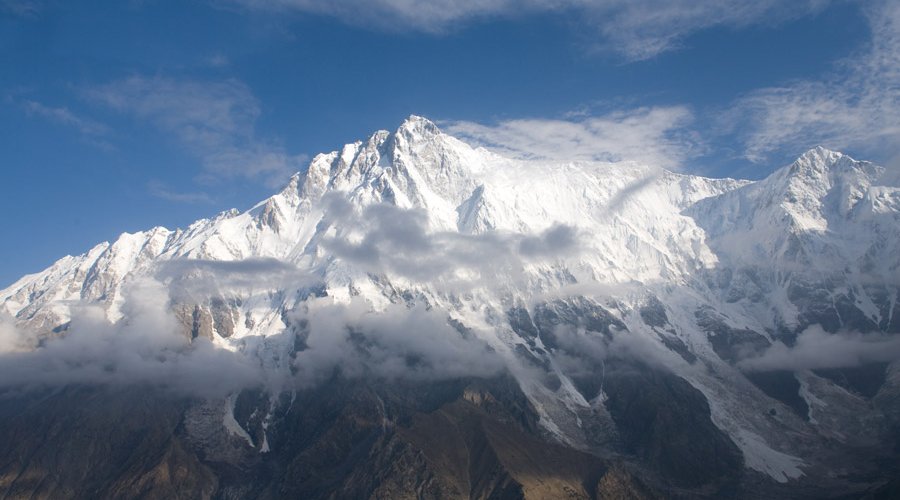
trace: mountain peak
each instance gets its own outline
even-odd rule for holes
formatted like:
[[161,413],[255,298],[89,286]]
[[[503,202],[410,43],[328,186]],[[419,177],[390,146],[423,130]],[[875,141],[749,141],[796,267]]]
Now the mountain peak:
[[842,153],[830,150],[821,146],[817,146],[799,156],[793,163],[781,170],[783,174],[774,176],[786,182],[788,191],[795,191],[806,186],[818,192],[815,196],[821,196],[831,187],[833,172],[845,156]]
[[397,135],[416,136],[424,137],[437,135],[442,133],[435,123],[422,116],[414,115],[410,115],[400,126],[397,131]]
[[285,200],[292,204],[296,204],[299,199],[301,186],[304,175],[302,172],[297,172],[292,175],[282,187],[282,189],[266,201],[269,201],[276,196],[280,196]]
[[817,146],[802,154],[794,163],[794,165],[803,165],[828,167],[832,165],[844,156],[842,153],[828,149],[822,146]]
[[791,164],[786,168],[788,178],[822,179],[826,178],[834,167],[840,163],[842,159],[847,158],[842,153],[825,148],[821,146],[817,146],[802,154]]
[[410,124],[415,125],[436,126],[433,122],[427,118],[419,115],[411,114],[404,120],[403,125]]

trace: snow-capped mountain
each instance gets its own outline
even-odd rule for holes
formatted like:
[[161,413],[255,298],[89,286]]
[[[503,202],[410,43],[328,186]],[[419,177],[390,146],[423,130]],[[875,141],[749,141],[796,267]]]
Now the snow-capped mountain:
[[[895,315],[897,286],[900,267],[898,210],[900,195],[895,179],[883,168],[818,147],[804,154],[793,164],[774,173],[764,180],[699,204],[690,211],[709,236],[711,249],[733,269],[761,271],[768,295],[779,297],[761,316],[776,320],[771,328],[791,333],[812,323],[819,323],[833,331],[844,327],[862,331],[900,331]],[[740,276],[741,287],[729,290],[728,299],[735,300],[747,289],[749,277]]]
[[[395,357],[350,357],[333,354],[355,342],[328,347],[326,318],[350,318],[358,328],[364,318],[395,317],[402,311],[439,311],[443,320],[419,347],[412,336],[392,337],[375,327],[363,341],[423,361],[429,381],[475,374],[493,361],[458,363],[452,356],[476,357],[485,351],[511,375],[535,413],[540,435],[570,449],[601,457],[623,456],[661,478],[694,493],[714,494],[730,487],[761,494],[769,483],[807,488],[845,486],[840,472],[866,474],[890,449],[886,442],[900,412],[900,367],[889,354],[817,364],[801,361],[812,334],[895,348],[891,335],[900,333],[900,186],[886,169],[817,147],[759,182],[704,178],[631,163],[550,162],[512,159],[470,146],[442,132],[427,119],[412,116],[394,132],[381,131],[332,153],[318,155],[278,193],[244,212],[232,210],[176,230],[157,227],[98,245],[82,255],[64,257],[42,272],[24,277],[0,293],[0,308],[27,337],[23,345],[39,352],[64,338],[83,321],[79,315],[88,304],[110,325],[127,325],[136,313],[132,289],[150,279],[165,291],[164,307],[186,339],[202,339],[260,365],[271,394],[316,384],[333,365],[371,363],[365,373],[402,378],[404,369],[387,371]],[[227,397],[223,427],[257,453],[277,447],[276,418],[237,420],[234,395]],[[741,476],[738,487],[715,482],[730,474]],[[642,404],[667,410],[637,414]],[[849,456],[874,460],[840,465]],[[684,442],[662,443],[679,435]],[[470,340],[487,349],[471,349]]]

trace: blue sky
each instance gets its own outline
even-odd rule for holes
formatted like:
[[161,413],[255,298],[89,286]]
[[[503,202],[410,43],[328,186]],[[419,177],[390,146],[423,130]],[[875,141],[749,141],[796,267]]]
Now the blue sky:
[[514,155],[566,159],[632,159],[704,175],[760,178],[817,143],[890,166],[896,165],[900,135],[900,11],[897,2],[739,0],[333,0],[85,1],[0,0],[0,206],[5,243],[0,246],[0,282],[7,284],[26,273],[38,271],[65,254],[77,254],[120,233],[161,225],[175,228],[232,207],[243,209],[268,195],[313,155],[397,125],[409,114],[424,115],[465,140]]

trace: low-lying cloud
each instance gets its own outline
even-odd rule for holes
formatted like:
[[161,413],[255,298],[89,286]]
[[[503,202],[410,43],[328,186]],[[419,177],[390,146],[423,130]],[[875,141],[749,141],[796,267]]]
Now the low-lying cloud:
[[347,303],[341,303],[326,297],[307,301],[291,315],[292,321],[303,325],[301,336],[305,348],[296,354],[293,364],[300,384],[313,384],[338,374],[348,377],[375,377],[389,379],[431,380],[464,377],[480,377],[494,375],[503,368],[501,358],[471,331],[450,325],[446,312],[428,308],[420,304],[409,308],[404,304],[393,304],[382,310],[373,310],[365,299],[356,298]]
[[178,288],[196,294],[214,295],[220,288],[237,289],[243,291],[257,289],[274,289],[288,287],[299,288],[305,286],[311,286],[321,281],[309,273],[300,269],[295,265],[279,259],[268,257],[255,257],[246,259],[229,261],[205,259],[175,259],[161,262],[155,269],[155,277],[170,283],[170,288]]
[[[500,357],[474,332],[452,321],[447,312],[423,304],[393,304],[376,310],[369,301],[358,297],[346,302],[313,295],[291,306],[289,293],[272,295],[270,291],[289,291],[322,284],[290,264],[274,259],[254,259],[243,261],[176,260],[160,266],[153,277],[136,278],[122,287],[121,320],[111,323],[103,304],[72,304],[71,320],[59,334],[41,339],[17,326],[12,317],[0,317],[0,386],[21,388],[78,384],[121,385],[144,382],[182,394],[218,397],[246,388],[267,387],[277,390],[308,387],[336,376],[390,379],[429,380],[497,374],[504,366]],[[289,327],[266,336],[246,336],[236,339],[191,338],[188,326],[179,321],[173,306],[205,303],[224,291],[239,298],[261,297],[288,297],[289,308],[281,315]],[[266,307],[278,307],[268,301]]]
[[24,387],[46,385],[93,384],[113,385],[146,382],[160,385],[175,391],[208,395],[222,395],[240,388],[259,384],[263,379],[257,362],[241,354],[217,347],[207,339],[191,339],[185,336],[170,309],[168,290],[159,281],[141,278],[126,289],[123,307],[124,320],[113,324],[108,321],[104,310],[98,305],[81,305],[74,308],[71,321],[63,336],[44,340],[40,346],[31,350],[7,350],[0,355],[0,385]]
[[789,346],[777,341],[759,355],[744,359],[737,364],[740,368],[747,371],[801,370],[855,367],[878,362],[890,362],[900,360],[900,335],[892,335],[880,333],[862,333],[848,332],[828,333],[820,325],[812,325],[799,335],[794,346]]
[[14,318],[0,311],[0,355],[11,353],[22,352],[28,351],[36,347],[36,341],[16,326]]
[[598,332],[594,332],[570,325],[559,325],[554,332],[554,336],[560,348],[553,356],[566,373],[576,376],[594,371],[594,363],[612,360],[626,360],[655,368],[674,369],[676,365],[685,363],[681,358],[655,339],[634,331],[614,329],[614,334],[608,337]]
[[477,234],[467,234],[454,231],[430,231],[426,214],[416,209],[403,209],[387,204],[372,204],[360,214],[355,214],[347,201],[342,196],[332,196],[325,200],[329,208],[325,219],[330,223],[340,222],[343,231],[322,242],[323,247],[334,256],[374,274],[388,273],[414,280],[433,281],[437,278],[459,286],[469,286],[482,284],[501,273],[506,276],[517,276],[525,263],[565,258],[579,251],[579,235],[575,228],[561,224],[555,225],[536,235],[515,234],[496,231]]

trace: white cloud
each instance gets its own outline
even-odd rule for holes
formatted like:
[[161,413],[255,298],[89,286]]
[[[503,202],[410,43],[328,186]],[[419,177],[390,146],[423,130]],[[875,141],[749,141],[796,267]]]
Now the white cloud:
[[97,146],[106,149],[110,149],[113,147],[103,138],[111,134],[111,129],[106,125],[95,120],[77,115],[66,107],[58,107],[48,106],[39,102],[31,100],[26,100],[22,102],[22,106],[29,115],[38,116],[56,123],[74,128],[80,132],[88,141]]
[[818,325],[813,325],[799,335],[794,346],[790,347],[780,342],[776,342],[760,355],[742,360],[738,365],[743,369],[749,371],[800,370],[854,367],[877,362],[891,362],[900,360],[900,337],[881,333],[870,333],[866,334],[847,332],[832,334],[825,331]]
[[687,127],[693,122],[693,113],[685,106],[646,107],[625,111],[617,111],[605,115],[568,120],[538,119],[520,119],[503,121],[495,125],[484,125],[466,121],[451,122],[442,125],[447,132],[474,145],[486,147],[504,155],[523,158],[564,160],[607,161],[631,160],[655,166],[677,168],[686,160],[704,149],[699,137]]
[[291,287],[316,286],[322,282],[288,262],[272,258],[250,258],[236,261],[221,261],[197,259],[173,259],[159,264],[154,275],[158,279],[168,283],[169,293],[175,303],[204,302],[210,298],[220,295],[222,290],[240,291],[250,296],[262,290],[277,290]]
[[568,257],[580,251],[578,232],[574,227],[558,224],[536,235],[530,235],[491,231],[480,234],[465,234],[454,231],[429,231],[426,213],[413,209],[403,209],[387,204],[373,204],[357,215],[344,198],[334,195],[325,199],[328,209],[324,223],[331,224],[339,220],[342,231],[322,241],[324,248],[334,256],[374,274],[392,273],[413,280],[438,281],[442,286],[465,289],[473,286],[489,284],[496,285],[501,275],[517,278],[526,263],[554,261]]
[[235,80],[212,82],[181,80],[159,77],[150,78],[135,76],[90,89],[86,93],[90,99],[114,109],[149,121],[174,136],[194,155],[202,161],[206,179],[225,178],[261,178],[276,187],[289,175],[298,170],[306,160],[305,155],[290,155],[281,145],[259,139],[255,133],[255,123],[261,112],[259,102],[245,84]]
[[864,50],[839,63],[833,72],[821,80],[800,80],[780,86],[757,90],[739,100],[723,119],[723,123],[732,124],[744,141],[746,157],[756,161],[764,160],[769,154],[785,149],[800,151],[819,144],[838,150],[855,149],[865,154],[889,157],[900,152],[900,70],[900,2],[879,1],[868,4],[865,9],[872,32],[871,40]]
[[830,0],[759,0],[752,2],[736,0],[340,0],[325,2],[315,0],[231,0],[237,4],[256,9],[292,10],[332,16],[350,24],[389,30],[413,30],[430,33],[440,33],[469,22],[490,18],[552,13],[577,16],[597,37],[600,46],[614,51],[631,60],[647,59],[679,46],[685,37],[698,30],[716,26],[741,26],[757,23],[772,23],[813,12],[828,4]]
[[748,2],[741,0],[584,0],[576,2],[585,14],[588,22],[595,26],[601,35],[604,45],[632,60],[648,59],[666,51],[679,48],[686,37],[697,31],[717,26],[740,27],[755,24],[774,24],[819,11],[831,2],[827,0],[760,0]]
[[4,312],[0,312],[0,355],[11,353],[28,351],[34,348],[36,343],[32,338],[17,328],[15,320]]
[[[210,397],[222,396],[244,388],[268,385],[308,387],[340,373],[346,378],[367,377],[422,380],[494,375],[505,367],[500,356],[472,331],[453,325],[447,312],[433,306],[394,304],[377,311],[362,297],[343,304],[329,297],[311,297],[285,313],[298,330],[297,344],[292,337],[287,345],[280,338],[242,337],[239,350],[224,349],[204,337],[190,338],[172,311],[173,304],[190,304],[217,296],[217,285],[255,289],[283,286],[288,279],[295,287],[303,277],[289,264],[268,258],[234,262],[186,260],[174,261],[159,272],[162,279],[138,278],[128,284],[123,291],[123,320],[110,324],[101,305],[82,303],[73,308],[72,320],[62,336],[45,338],[39,345],[33,333],[18,329],[12,317],[0,315],[0,387],[38,387],[74,384],[125,385],[143,382],[180,393]],[[291,356],[292,374],[271,369],[261,362],[256,344],[271,340],[277,345],[303,346]],[[289,330],[274,335],[290,335]]]
[[494,375],[504,367],[501,358],[482,341],[470,333],[458,330],[449,324],[446,313],[419,305],[408,307],[404,304],[392,304],[383,310],[373,311],[370,304],[362,298],[355,298],[345,305],[327,297],[308,300],[291,314],[292,322],[305,325],[304,349],[298,352],[293,362],[298,383],[302,386],[317,383],[338,373],[351,378],[359,377],[398,378],[418,380],[430,380],[463,377],[480,377]]
[[[124,294],[123,310],[127,320],[111,325],[100,306],[85,304],[75,310],[70,324],[63,337],[46,339],[40,346],[22,349],[24,338],[33,338],[26,332],[19,332],[11,345],[3,345],[4,351],[0,351],[0,386],[12,386],[86,384],[120,385],[138,382],[152,383],[179,392],[208,395],[223,395],[242,388],[258,384],[264,379],[257,362],[242,354],[219,348],[206,339],[190,339],[184,335],[170,309],[169,290],[160,282],[149,279],[139,279],[131,283]],[[0,322],[0,336],[9,339],[11,325]]]

